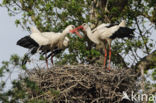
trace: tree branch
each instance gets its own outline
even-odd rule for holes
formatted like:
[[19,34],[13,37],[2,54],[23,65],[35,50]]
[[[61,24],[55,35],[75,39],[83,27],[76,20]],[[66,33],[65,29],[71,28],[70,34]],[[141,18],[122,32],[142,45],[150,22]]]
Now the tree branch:
[[145,45],[146,53],[149,54],[149,50],[148,52],[149,48],[147,46],[147,45],[144,40],[143,38],[145,37],[142,35],[142,31],[139,25],[137,18],[135,18],[136,24],[139,31],[139,35],[140,35],[143,41],[144,47]]

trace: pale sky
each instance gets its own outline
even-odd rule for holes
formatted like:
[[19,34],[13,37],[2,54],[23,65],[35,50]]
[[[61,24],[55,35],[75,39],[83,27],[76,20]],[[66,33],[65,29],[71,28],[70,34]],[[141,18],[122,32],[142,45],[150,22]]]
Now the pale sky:
[[[16,27],[15,23],[14,22],[17,17],[11,17],[9,16],[7,11],[6,8],[4,8],[0,7],[0,48],[1,46],[0,53],[0,65],[1,67],[1,62],[3,61],[7,61],[9,60],[11,55],[14,54],[18,54],[19,56],[23,56],[27,50],[23,48],[16,45],[17,40],[18,40],[22,37],[29,34],[28,32],[24,30],[20,27]],[[12,86],[10,83],[12,80],[18,77],[18,72],[14,72],[11,76],[11,77],[7,82],[7,86],[6,84],[5,90],[6,90]],[[5,81],[8,76],[8,74],[6,74],[6,75],[3,79],[3,81],[4,79]]]
[[28,35],[28,32],[24,30],[19,26],[20,27],[16,27],[15,22],[14,24],[15,18],[16,17],[10,17],[8,14],[7,10],[4,8],[0,7],[0,48],[1,46],[0,53],[0,63],[4,60],[9,60],[11,54],[15,54],[15,53],[21,56],[27,51],[27,50],[16,45],[17,40],[26,35]]

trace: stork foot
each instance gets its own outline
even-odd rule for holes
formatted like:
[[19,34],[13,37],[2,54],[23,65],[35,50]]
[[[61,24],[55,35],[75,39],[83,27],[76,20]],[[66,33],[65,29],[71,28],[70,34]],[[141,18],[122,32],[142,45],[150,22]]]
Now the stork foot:
[[110,71],[112,69],[110,67],[106,69]]
[[106,69],[108,68],[104,65],[103,68]]
[[104,70],[106,73],[110,73],[111,69],[110,71],[109,68],[105,67],[107,68],[104,68]]

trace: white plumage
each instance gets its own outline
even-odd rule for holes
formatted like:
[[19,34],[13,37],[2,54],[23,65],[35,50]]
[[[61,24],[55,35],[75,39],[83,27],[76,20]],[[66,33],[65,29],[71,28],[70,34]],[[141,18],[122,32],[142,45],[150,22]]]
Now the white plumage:
[[98,26],[94,29],[91,31],[94,32],[98,30],[105,28],[110,25],[109,23],[105,24],[107,23],[102,23],[102,24]]
[[101,29],[107,28],[111,26],[115,26],[126,27],[126,23],[125,20],[122,20],[120,24],[118,25],[107,23],[103,23],[95,28],[95,29],[92,30],[92,32],[94,32]]
[[40,33],[40,31],[35,27],[33,26],[30,28],[31,32],[32,33]]
[[[107,53],[105,44],[108,42],[109,46],[109,61],[110,61],[111,55],[111,41],[116,38],[122,38],[126,37],[131,38],[134,36],[130,34],[133,34],[134,29],[129,29],[131,28],[126,27],[126,22],[123,20],[120,24],[116,25],[108,24],[104,24],[104,23],[100,25],[92,31],[88,24],[85,23],[78,27],[76,28],[82,28],[86,33],[89,39],[93,42],[99,47],[103,46],[105,50],[105,52],[104,67],[105,67]],[[109,69],[110,67],[110,62],[109,63]]]
[[53,50],[59,49],[60,50],[65,49],[68,45],[69,39],[66,37],[65,36],[69,33],[71,33],[71,29],[72,31],[75,27],[74,25],[70,25],[65,28],[62,33],[48,32],[40,32],[37,28],[33,27],[31,28],[32,34],[31,32],[30,36],[26,36],[17,41],[17,45],[30,49],[30,53],[33,54],[37,52],[39,50],[45,54],[46,54],[46,53],[51,51],[53,54]]
[[63,41],[64,40],[66,35],[69,33],[71,33],[69,32],[75,28],[75,26],[74,25],[70,25],[66,27],[65,30],[64,29],[62,33],[49,32],[45,32],[41,33],[42,36],[49,39],[49,43],[51,48],[53,48],[56,44],[60,49],[62,47]]
[[32,39],[40,46],[48,45],[50,41],[49,40],[49,39],[41,35],[41,33],[33,33],[30,35],[31,39]]

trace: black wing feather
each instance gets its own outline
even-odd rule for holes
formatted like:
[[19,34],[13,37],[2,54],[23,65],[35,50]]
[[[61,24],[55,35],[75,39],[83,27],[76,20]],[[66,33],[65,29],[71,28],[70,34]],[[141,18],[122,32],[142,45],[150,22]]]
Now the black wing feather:
[[26,36],[17,41],[17,45],[22,46],[22,47],[30,49],[34,47],[39,47],[39,44],[29,36]]
[[110,38],[112,39],[119,38],[123,38],[127,37],[128,38],[133,38],[134,36],[134,30],[136,29],[132,29],[127,27],[121,27],[115,32],[114,32]]

